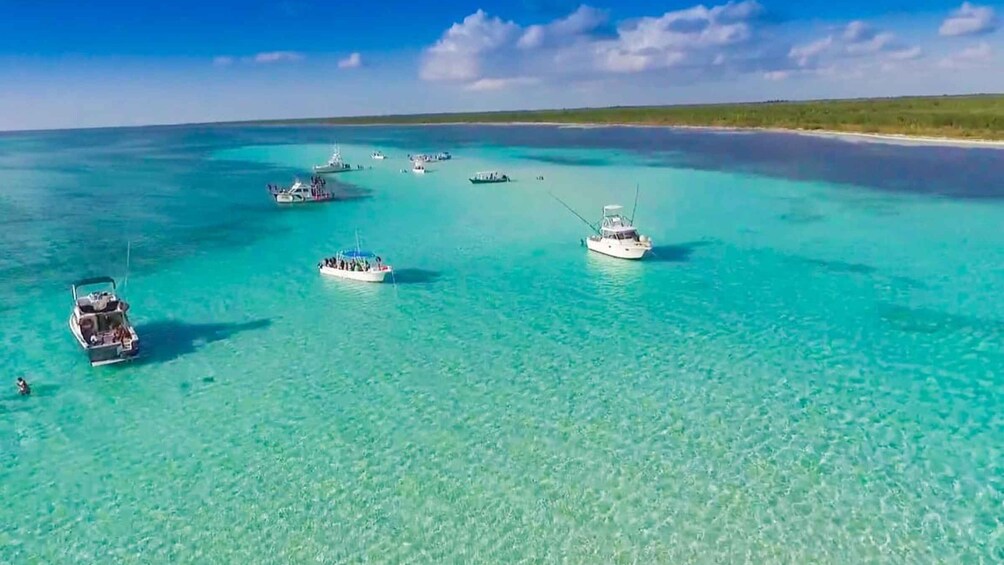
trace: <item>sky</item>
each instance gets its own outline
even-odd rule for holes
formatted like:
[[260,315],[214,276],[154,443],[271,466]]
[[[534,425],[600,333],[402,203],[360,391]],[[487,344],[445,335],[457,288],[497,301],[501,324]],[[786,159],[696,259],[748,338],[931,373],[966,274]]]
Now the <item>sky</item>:
[[666,104],[987,92],[1004,92],[1003,3],[930,0],[610,0],[467,0],[351,2],[340,0],[175,0],[171,2],[48,0],[0,0],[0,130],[67,128],[279,118],[650,104]]

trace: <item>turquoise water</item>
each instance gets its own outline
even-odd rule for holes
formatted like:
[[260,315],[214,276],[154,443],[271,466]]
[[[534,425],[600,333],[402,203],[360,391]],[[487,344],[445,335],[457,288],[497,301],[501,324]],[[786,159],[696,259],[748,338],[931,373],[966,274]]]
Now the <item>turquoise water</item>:
[[[0,562],[276,562],[990,563],[1004,560],[1004,298],[1004,166],[996,151],[858,145],[788,136],[535,128],[163,129],[11,134],[0,137],[0,303],[3,367],[0,403]],[[125,277],[127,241],[132,245],[126,296],[145,347],[143,362],[92,370],[68,334],[69,280],[94,273]],[[587,254],[579,244],[586,228],[547,194],[552,192],[591,218],[607,203],[631,204],[639,185],[638,225],[656,241],[655,258],[634,264]],[[286,182],[325,158],[337,140],[347,161],[371,167],[338,177],[344,201],[310,208],[276,209],[263,185]],[[319,258],[355,244],[356,234],[398,270],[396,285],[367,285],[320,278],[314,267]],[[442,150],[456,155],[423,177],[401,173],[405,154]],[[465,178],[480,169],[504,169],[517,183],[471,186]],[[25,374],[36,394],[19,399],[12,382]],[[388,161],[368,160],[374,148],[386,152]]]

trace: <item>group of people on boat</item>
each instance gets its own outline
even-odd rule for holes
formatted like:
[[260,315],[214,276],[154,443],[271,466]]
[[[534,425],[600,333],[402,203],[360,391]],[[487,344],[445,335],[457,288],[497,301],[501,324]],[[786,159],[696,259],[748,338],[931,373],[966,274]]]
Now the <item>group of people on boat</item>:
[[[372,267],[368,260],[364,259],[345,259],[338,257],[332,257],[330,258],[325,258],[322,262],[318,264],[318,268],[325,267],[339,270],[358,271],[363,272],[370,271]],[[375,264],[376,270],[382,269],[382,259],[378,255],[375,259]]]

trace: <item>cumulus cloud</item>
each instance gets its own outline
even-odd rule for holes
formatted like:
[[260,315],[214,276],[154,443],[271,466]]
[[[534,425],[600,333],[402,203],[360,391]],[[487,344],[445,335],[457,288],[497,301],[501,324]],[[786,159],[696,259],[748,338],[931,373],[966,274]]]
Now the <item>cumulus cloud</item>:
[[939,29],[939,34],[943,36],[965,36],[986,33],[996,30],[997,20],[993,8],[986,6],[978,6],[965,1],[959,9],[955,10],[942,24]]
[[511,77],[509,78],[481,78],[464,86],[465,90],[477,92],[503,90],[516,86],[537,84],[538,79],[531,77]]
[[234,57],[226,56],[218,56],[213,59],[213,66],[223,67],[232,65],[235,61]]
[[275,51],[271,52],[264,52],[256,54],[252,59],[255,63],[263,64],[283,62],[293,62],[302,60],[304,58],[302,54],[290,51]]
[[343,69],[350,69],[359,68],[362,64],[362,59],[360,53],[354,52],[347,56],[348,57],[343,58],[338,61],[338,68]]
[[938,65],[943,68],[948,69],[962,69],[983,66],[990,62],[993,58],[993,51],[990,45],[984,41],[966,48],[939,61]]
[[854,61],[860,64],[863,59],[866,63],[876,60],[889,64],[893,61],[905,61],[915,59],[923,55],[920,46],[912,46],[901,43],[893,33],[880,31],[864,21],[853,21],[827,36],[809,43],[793,46],[788,53],[788,57],[801,69],[822,72],[835,72],[835,67],[843,62]]
[[479,10],[449,28],[438,41],[424,52],[419,75],[424,80],[460,83],[470,90],[486,90],[503,88],[527,82],[512,81],[513,77],[588,75],[599,73],[636,73],[686,66],[693,68],[703,65],[725,67],[734,60],[741,61],[743,57],[731,57],[732,53],[754,37],[756,21],[764,8],[755,0],[743,0],[710,7],[702,5],[611,25],[606,12],[582,4],[567,16],[542,24],[523,27],[511,21],[505,21]]

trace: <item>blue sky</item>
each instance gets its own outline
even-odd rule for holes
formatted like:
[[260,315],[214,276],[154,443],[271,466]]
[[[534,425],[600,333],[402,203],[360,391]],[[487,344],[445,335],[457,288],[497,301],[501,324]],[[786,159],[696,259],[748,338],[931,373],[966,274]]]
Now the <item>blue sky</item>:
[[584,3],[563,0],[343,2],[335,0],[119,2],[0,0],[0,130],[315,116],[628,104],[660,104],[803,98],[1004,91],[1004,7],[1000,3],[929,0],[760,0],[706,1],[599,0]]

